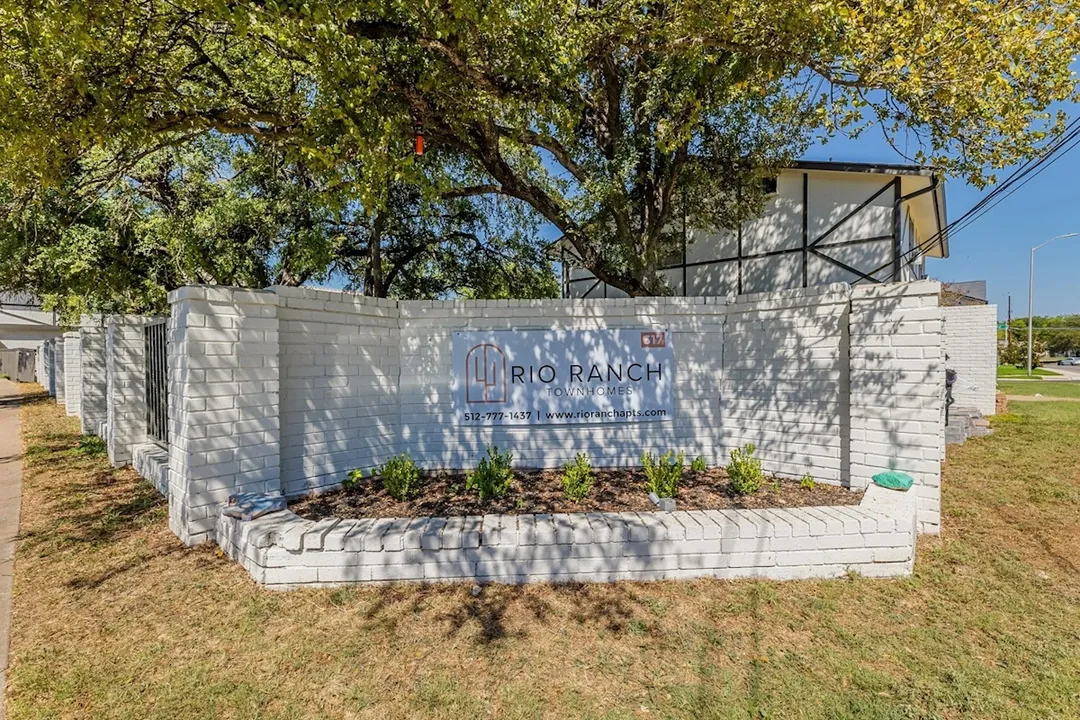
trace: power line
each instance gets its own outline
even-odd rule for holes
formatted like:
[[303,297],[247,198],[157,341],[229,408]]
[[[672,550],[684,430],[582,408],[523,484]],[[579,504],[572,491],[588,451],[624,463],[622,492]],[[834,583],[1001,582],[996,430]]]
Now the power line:
[[[1037,156],[1026,161],[998,186],[958,218],[921,243],[904,253],[901,258],[912,253],[912,257],[904,262],[904,266],[910,265],[925,256],[933,245],[938,242],[944,235],[964,230],[1033,179],[1080,143],[1080,117],[1068,124],[1063,134],[1051,141]],[[869,274],[872,275],[892,263],[887,263]]]

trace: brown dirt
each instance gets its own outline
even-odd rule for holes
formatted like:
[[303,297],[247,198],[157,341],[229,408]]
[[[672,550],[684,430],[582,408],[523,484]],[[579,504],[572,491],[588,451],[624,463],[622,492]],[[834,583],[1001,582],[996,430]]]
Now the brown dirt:
[[[595,482],[590,496],[581,502],[569,501],[562,492],[559,470],[533,470],[516,472],[512,488],[505,498],[482,504],[476,493],[465,491],[465,472],[441,472],[427,474],[420,495],[407,501],[394,500],[383,488],[378,478],[366,479],[357,487],[306,498],[293,504],[291,509],[304,518],[316,520],[328,517],[351,518],[376,517],[446,517],[495,513],[509,514],[647,511],[656,509],[648,498],[643,472],[633,469],[595,469]],[[740,508],[764,508],[859,504],[863,492],[818,483],[813,490],[801,487],[797,481],[770,479],[754,494],[741,496],[734,493],[723,470],[711,469],[703,473],[686,472],[679,488],[677,507],[681,510]]]

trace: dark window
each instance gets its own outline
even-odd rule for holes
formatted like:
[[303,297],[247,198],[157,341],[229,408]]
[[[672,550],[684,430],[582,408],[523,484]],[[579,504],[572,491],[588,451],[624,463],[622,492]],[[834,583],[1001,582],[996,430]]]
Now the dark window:
[[764,177],[761,181],[764,192],[768,195],[777,193],[777,177]]

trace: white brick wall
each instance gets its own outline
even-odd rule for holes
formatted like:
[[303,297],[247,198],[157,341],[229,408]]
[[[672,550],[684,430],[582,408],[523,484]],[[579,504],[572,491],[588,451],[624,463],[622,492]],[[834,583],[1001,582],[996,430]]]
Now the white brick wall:
[[[562,465],[580,452],[588,452],[596,466],[639,465],[642,451],[685,450],[689,458],[702,453],[711,464],[719,461],[721,416],[719,404],[722,374],[725,301],[721,298],[646,298],[597,300],[401,302],[401,448],[409,450],[420,465],[431,468],[473,467],[490,443],[513,452],[515,465],[530,467],[553,467]],[[459,330],[511,329],[547,329],[552,327],[578,329],[632,327],[670,328],[675,352],[675,419],[658,422],[480,428],[455,425],[450,402],[452,333]]]
[[753,442],[767,472],[799,477],[808,472],[821,482],[840,483],[847,477],[841,461],[841,428],[846,398],[842,383],[846,376],[847,350],[842,343],[848,320],[849,287],[842,284],[801,290],[731,296],[728,303],[723,350],[720,427],[722,439],[716,462],[727,464],[729,451]]
[[851,485],[865,486],[874,474],[894,468],[915,478],[921,533],[937,533],[940,528],[940,464],[944,454],[944,430],[943,423],[944,377],[941,309],[938,305],[939,283],[925,281],[896,285],[858,286],[852,289],[850,320],[850,430]]
[[43,341],[38,347],[35,357],[35,371],[36,381],[43,386],[48,393],[48,384],[46,379],[45,362],[45,357],[47,341]]
[[80,407],[81,429],[84,434],[99,435],[102,427],[107,420],[107,375],[105,354],[107,337],[107,327],[99,326],[85,327],[80,329],[82,354],[81,359],[82,368],[81,373],[82,382]]
[[188,545],[212,540],[220,505],[236,492],[280,492],[279,348],[276,311],[279,297],[269,292],[212,287],[187,287],[169,294],[172,311],[169,323],[169,527]]
[[40,355],[41,357],[41,373],[39,381],[45,389],[48,395],[56,397],[56,385],[55,374],[56,370],[55,363],[56,342],[54,338],[43,341]]
[[447,518],[382,519],[306,521],[285,510],[248,522],[220,516],[216,540],[225,553],[243,565],[257,582],[273,589],[398,581],[467,581],[504,583],[676,579],[700,577],[792,579],[836,577],[851,571],[874,577],[910,575],[913,566],[916,531],[914,495],[871,487],[859,506],[786,509],[532,515],[493,515]]
[[59,337],[54,340],[53,367],[54,394],[57,404],[61,405],[65,404],[66,392],[65,377],[65,338]]
[[948,306],[942,309],[944,317],[945,367],[956,371],[957,377],[953,389],[954,406],[976,408],[985,416],[994,415],[996,408],[997,336],[997,309],[995,305]]
[[80,331],[64,333],[64,375],[65,397],[65,408],[67,416],[79,416],[81,412],[82,386],[82,349]]
[[395,452],[399,430],[398,379],[400,373],[398,311],[395,302],[342,293],[301,288],[275,287],[280,300],[277,311],[280,334],[281,383],[281,467],[283,491],[291,496],[338,485],[350,469],[376,467]]
[[115,315],[107,318],[106,337],[106,367],[107,425],[106,442],[109,458],[114,467],[126,466],[132,462],[132,450],[134,446],[146,442],[145,359],[145,344],[143,326],[152,318],[130,315]]
[[[926,282],[852,289],[842,285],[727,298],[662,298],[601,300],[393,302],[313,289],[275,288],[270,292],[234,291],[226,288],[184,289],[175,294],[171,346],[171,481],[186,496],[173,508],[175,525],[189,541],[201,541],[213,531],[217,506],[231,493],[257,487],[293,496],[337,486],[352,468],[369,469],[404,449],[426,468],[472,468],[490,443],[512,451],[519,466],[557,467],[584,450],[596,465],[637,465],[641,451],[674,449],[704,455],[711,464],[726,464],[729,450],[753,442],[767,470],[796,478],[807,471],[820,481],[865,487],[871,475],[894,467],[917,477],[921,527],[931,533],[938,529],[943,392],[941,311],[937,306],[937,284]],[[634,327],[670,328],[676,353],[675,419],[635,424],[484,428],[462,427],[451,422],[451,334],[456,330]],[[243,480],[241,467],[255,475]]]

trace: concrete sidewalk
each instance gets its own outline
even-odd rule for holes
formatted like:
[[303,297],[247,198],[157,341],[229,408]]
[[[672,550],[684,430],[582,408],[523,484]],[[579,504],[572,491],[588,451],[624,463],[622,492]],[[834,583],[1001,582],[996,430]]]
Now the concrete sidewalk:
[[4,717],[4,693],[8,658],[15,542],[18,530],[21,499],[22,455],[20,428],[19,402],[21,394],[18,386],[9,381],[0,379],[0,720]]

